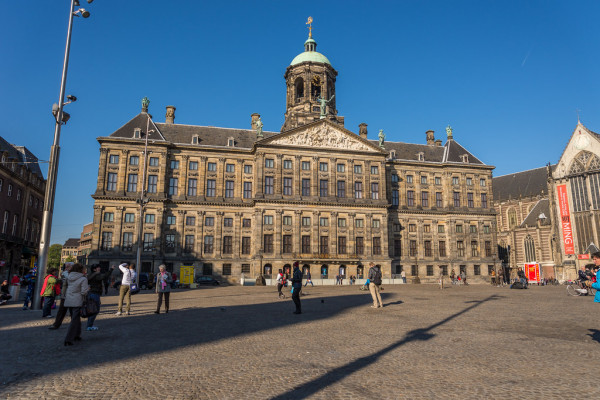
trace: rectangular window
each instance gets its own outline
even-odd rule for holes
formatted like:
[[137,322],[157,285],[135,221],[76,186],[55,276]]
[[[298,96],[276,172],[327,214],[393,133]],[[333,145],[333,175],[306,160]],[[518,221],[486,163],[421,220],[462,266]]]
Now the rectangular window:
[[376,182],[372,182],[371,185],[371,198],[375,200],[379,199],[379,184]]
[[364,220],[362,219],[356,219],[355,222],[355,227],[359,228],[363,228],[364,226]]
[[233,218],[224,218],[223,221],[223,226],[226,227],[233,227]]
[[223,246],[222,253],[225,254],[232,254],[233,250],[232,245],[232,236],[223,236]]
[[426,268],[426,275],[428,276],[432,276],[434,275],[433,266],[434,265],[427,265]]
[[157,186],[158,176],[156,175],[149,175],[148,178],[148,185],[147,192],[150,193],[157,193]]
[[457,241],[457,255],[460,257],[464,257],[464,242],[462,241]]
[[414,276],[418,276],[418,265],[411,265],[411,275]]
[[409,232],[416,232],[416,224],[409,224]]
[[457,177],[452,177],[452,185],[458,185],[459,183],[459,178]]
[[319,165],[319,171],[325,172],[328,171],[328,163],[324,162],[320,162]]
[[473,208],[474,206],[473,193],[467,193],[467,205],[469,208]]
[[147,252],[155,250],[154,249],[154,234],[152,233],[144,233],[143,242],[143,251]]
[[246,181],[245,183],[244,181],[244,190],[243,197],[246,198],[252,198],[252,182],[250,182]]
[[243,218],[245,219],[242,219],[242,227],[246,228],[251,227],[251,219],[247,218]]
[[263,240],[264,246],[264,250],[263,248],[264,253],[269,254],[273,253],[273,235],[271,234],[265,234]]
[[421,192],[421,206],[423,207],[427,207],[429,206],[428,201],[428,192]]
[[131,251],[133,246],[133,232],[125,232],[123,233],[122,250],[125,251]]
[[320,180],[320,197],[327,197],[328,195],[328,180]]
[[214,217],[205,217],[205,226],[214,226]]
[[241,264],[241,270],[242,274],[250,274],[250,264]]
[[412,184],[413,182],[413,176],[411,175],[407,175],[406,177],[406,181],[408,184]]
[[207,170],[210,172],[215,172],[217,168],[217,166],[215,162],[208,162],[207,165]]
[[486,257],[490,257],[492,256],[492,252],[491,243],[490,241],[485,241],[484,245],[485,247],[485,255]]
[[264,218],[264,225],[273,225],[273,216],[269,215],[265,215]]
[[424,226],[423,224],[423,231],[426,233],[430,233],[430,226],[429,224],[425,224]]
[[274,160],[272,159],[265,159],[265,168],[274,168]]
[[213,253],[213,249],[214,237],[211,235],[209,235],[204,237],[204,253],[210,254]]
[[186,253],[190,253],[194,251],[194,235],[185,235],[184,250]]
[[362,174],[362,165],[354,165],[354,173],[357,174]]
[[487,194],[485,193],[481,193],[481,206],[482,208],[486,208],[488,207],[487,200]]
[[169,181],[169,195],[177,195],[178,193],[178,178],[170,178]]
[[473,185],[472,180],[472,178],[468,177],[467,179],[466,177],[466,184],[467,186],[471,186]]
[[112,212],[105,212],[104,215],[104,222],[113,222],[114,220],[114,213]]
[[153,214],[145,214],[145,218],[144,222],[147,223],[151,224],[155,223],[155,215]]
[[302,161],[302,170],[310,170],[310,162],[308,161]]
[[337,181],[337,197],[340,198],[345,198],[345,183],[347,182],[339,180],[341,181]]
[[288,177],[284,177],[283,180],[283,194],[287,196],[291,196],[293,194],[292,189],[292,178]]
[[424,255],[427,257],[431,257],[432,255],[432,250],[431,241],[427,240],[425,241],[424,242]]
[[401,225],[398,223],[393,223],[393,231],[396,232],[400,232],[401,230]]
[[407,205],[410,206],[414,206],[415,201],[414,196],[414,191],[410,190],[408,190],[407,193]]
[[394,255],[397,256],[401,256],[402,254],[402,244],[401,239],[394,239]]
[[166,219],[166,224],[169,225],[175,225],[176,223],[176,217],[172,215],[168,215]]
[[373,219],[372,222],[372,228],[379,228],[380,226],[380,220],[378,219]]
[[225,182],[225,197],[228,198],[233,198],[234,196],[234,181],[230,180],[229,180]]
[[427,184],[427,177],[425,176],[421,176],[420,178],[421,184]]
[[443,201],[442,192],[436,192],[436,207],[440,207],[440,209],[443,205]]
[[196,222],[196,218],[193,216],[186,216],[185,222],[186,226],[195,226]]
[[283,163],[283,168],[286,169],[292,169],[292,160],[284,160]]
[[338,254],[346,254],[346,237],[345,237],[341,236],[343,237],[338,237]]
[[302,196],[310,196],[310,179],[302,179]]
[[483,231],[485,234],[489,234],[490,232],[490,226],[488,225],[484,225],[483,227]]
[[480,181],[480,185],[481,187],[485,187],[486,185],[486,180],[483,178],[481,178]]
[[445,231],[445,225],[438,225],[438,233],[444,233]]
[[119,156],[117,155],[110,155],[109,158],[109,163],[112,164],[118,164],[119,162]]
[[9,212],[7,211],[4,212],[4,217],[2,229],[2,233],[4,234],[7,232],[7,228],[9,219]]
[[242,244],[241,253],[244,254],[250,254],[251,242],[251,237],[242,237]]
[[462,225],[456,225],[455,230],[456,233],[461,233],[463,232],[463,228]]
[[283,254],[287,254],[292,253],[292,235],[283,235],[282,252]]
[[17,190],[17,194],[16,198],[18,202],[19,201],[21,200],[21,196],[22,192],[21,189],[19,189]]
[[416,257],[417,255],[417,244],[416,240],[410,240],[409,243],[409,255],[412,257]]
[[439,241],[439,256],[442,257],[446,257],[446,242],[444,241]]
[[476,225],[470,225],[470,233],[477,233],[477,229]]
[[393,183],[397,183],[399,182],[399,178],[397,174],[396,173],[392,173],[391,178],[391,182]]
[[136,174],[129,174],[128,177],[128,182],[127,191],[130,192],[136,192],[137,190],[138,175]]
[[481,275],[481,272],[480,265],[474,265],[474,275],[479,276],[477,275]]
[[235,171],[235,165],[233,164],[226,164],[226,172],[229,173],[234,173]]
[[377,174],[379,173],[378,168],[378,166],[371,166],[371,174]]
[[372,249],[373,255],[380,255],[381,253],[381,238],[379,237],[373,237],[373,247]]
[[206,182],[206,196],[209,197],[215,197],[216,195],[216,180],[212,179],[208,179]]
[[329,254],[328,247],[328,241],[329,237],[327,236],[322,236],[320,237],[319,246],[319,250],[320,254]]
[[179,161],[177,160],[171,160],[170,163],[170,168],[173,169],[179,169]]
[[107,251],[112,249],[112,237],[113,233],[111,232],[103,232],[102,234],[102,238],[101,249]]
[[150,157],[149,162],[149,166],[154,167],[158,167],[159,165],[159,159],[156,157]]
[[310,217],[302,217],[302,226],[309,226],[311,225],[311,221]]
[[265,176],[265,183],[264,190],[264,194],[268,195],[272,195],[274,192],[274,177],[272,176]]
[[125,223],[131,223],[135,222],[135,214],[133,213],[125,213]]
[[338,218],[338,227],[346,227],[346,219],[344,218]]
[[223,276],[230,276],[232,273],[231,264],[223,264]]
[[337,172],[340,173],[346,172],[345,171],[345,164],[337,164]]
[[[117,189],[117,173],[108,173],[106,190],[109,191],[116,191]],[[11,196],[12,189],[12,185],[9,185],[9,196]]]
[[392,206],[398,206],[399,204],[399,192],[397,189],[393,189],[392,192]]
[[363,255],[364,253],[364,238],[362,237],[356,237],[355,241],[356,253],[358,255]]
[[133,166],[135,166],[139,165],[139,156],[130,156],[130,160],[129,164]]
[[292,225],[292,217],[290,216],[283,216],[283,225]]
[[198,170],[198,162],[196,161],[190,161],[189,164],[189,170],[193,170],[194,171]]
[[188,190],[187,195],[190,196],[196,196],[197,194],[197,179],[193,178],[189,178],[191,179],[188,179]]
[[302,253],[305,254],[310,254],[311,252],[310,247],[311,249],[310,236],[306,235],[303,235],[301,239],[302,243]]
[[362,182],[358,181],[356,182],[355,183],[355,198],[358,199],[362,199]]
[[460,192],[453,192],[453,201],[454,207],[460,207]]
[[249,174],[253,173],[252,172],[252,165],[244,165],[244,173]]
[[435,185],[441,185],[441,177],[436,177],[434,178],[435,180]]
[[321,217],[319,221],[319,225],[324,227],[329,226],[328,220],[329,222],[328,218],[322,217]]

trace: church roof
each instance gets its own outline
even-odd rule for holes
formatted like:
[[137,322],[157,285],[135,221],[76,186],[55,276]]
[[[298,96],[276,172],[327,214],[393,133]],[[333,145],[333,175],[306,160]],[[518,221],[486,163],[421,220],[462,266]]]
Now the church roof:
[[[386,141],[384,144],[385,148],[390,153],[392,149],[396,152],[395,159],[400,160],[419,161],[419,154],[423,154],[423,161],[428,162],[469,164],[486,165],[473,155],[457,142],[450,138],[444,146],[421,144],[415,144],[399,142],[390,142]],[[461,156],[468,155],[466,162]],[[377,145],[379,141],[370,141]]]
[[542,213],[546,219],[540,224],[543,226],[551,225],[549,199],[545,198],[546,199],[540,199],[536,204],[531,210],[520,226],[521,227],[534,227],[538,224],[539,217]]
[[320,53],[316,51],[316,47],[317,43],[311,36],[304,42],[305,52],[301,53],[294,58],[290,64],[291,66],[305,62],[314,62],[327,64],[331,66],[331,64],[327,57]]
[[513,199],[517,199],[521,197],[534,197],[540,195],[547,196],[547,180],[548,176],[546,166],[534,169],[510,174],[493,178],[493,192],[495,201],[500,201]]
[[63,248],[68,247],[78,247],[80,242],[80,239],[76,238],[70,238],[64,243]]

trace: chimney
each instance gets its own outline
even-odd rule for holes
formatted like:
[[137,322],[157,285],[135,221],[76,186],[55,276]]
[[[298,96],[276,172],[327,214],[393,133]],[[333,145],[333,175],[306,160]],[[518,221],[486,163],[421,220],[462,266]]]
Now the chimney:
[[363,122],[359,124],[359,136],[364,139],[367,139],[367,124]]
[[434,135],[434,131],[433,130],[429,130],[427,131],[426,132],[426,141],[427,145],[434,145],[435,141]]
[[437,139],[436,141],[435,139],[435,144],[436,146],[440,146],[441,148],[442,144],[442,140],[441,139]]
[[165,123],[168,124],[174,124],[175,114],[176,107],[174,106],[166,106],[166,116]]
[[260,114],[256,113],[252,113],[254,114],[251,114],[251,128],[249,128],[253,130],[256,129],[255,122],[260,118]]

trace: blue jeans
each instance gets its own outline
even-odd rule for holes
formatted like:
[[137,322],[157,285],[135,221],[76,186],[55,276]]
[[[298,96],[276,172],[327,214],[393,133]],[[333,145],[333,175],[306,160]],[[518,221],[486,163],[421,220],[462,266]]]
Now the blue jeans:
[[[88,296],[88,301],[90,300],[96,302],[98,306],[98,309],[100,309],[101,302],[100,299],[100,295],[93,293],[89,293]],[[98,314],[96,314],[88,318],[87,324],[87,328],[92,327]]]
[[43,304],[43,311],[42,318],[51,315],[51,308],[54,303],[55,298],[53,297],[55,296],[44,296],[43,299],[44,303]]

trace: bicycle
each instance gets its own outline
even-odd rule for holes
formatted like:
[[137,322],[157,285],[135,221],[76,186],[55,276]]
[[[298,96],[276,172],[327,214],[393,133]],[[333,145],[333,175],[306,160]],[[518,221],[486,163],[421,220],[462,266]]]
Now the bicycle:
[[588,287],[579,280],[575,280],[577,281],[571,283],[567,285],[567,293],[572,296],[585,296],[589,295],[594,296],[597,290],[590,286]]

